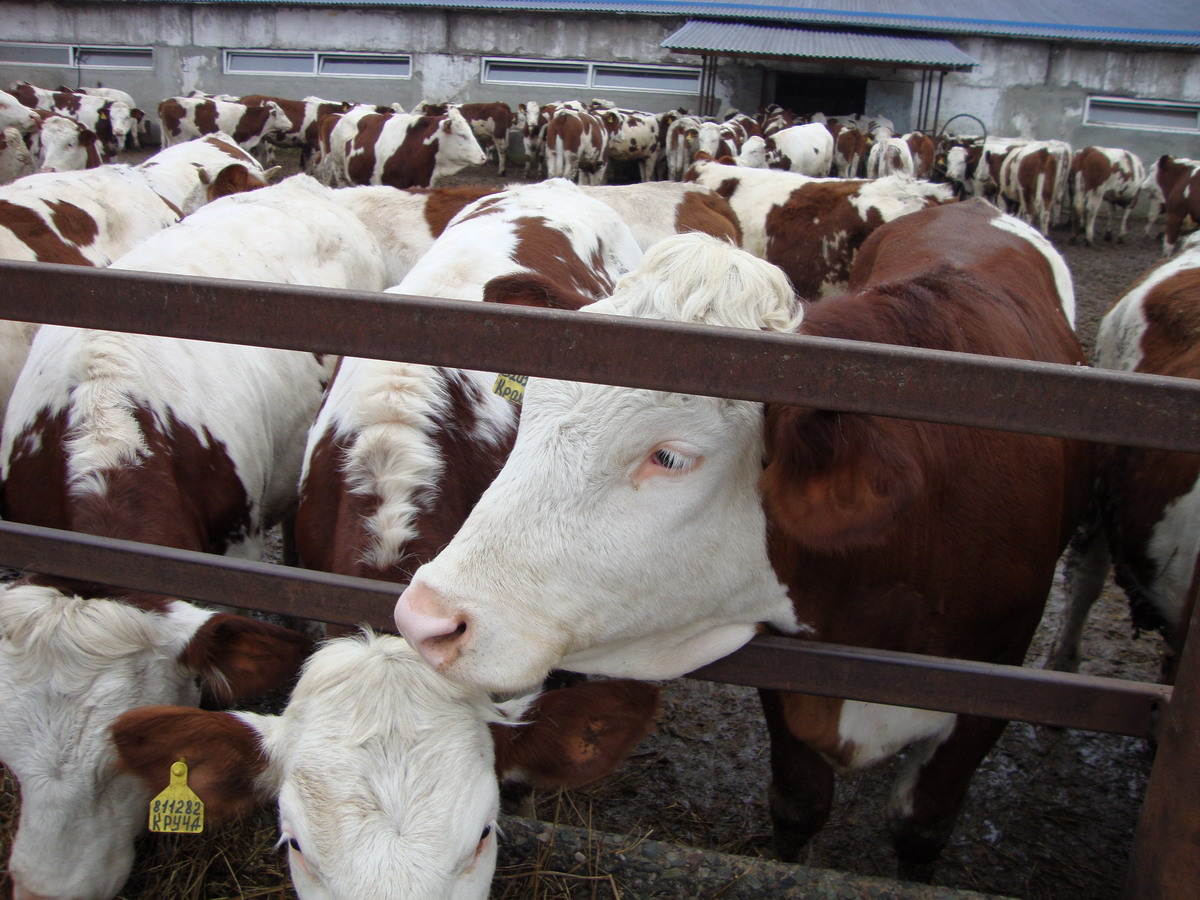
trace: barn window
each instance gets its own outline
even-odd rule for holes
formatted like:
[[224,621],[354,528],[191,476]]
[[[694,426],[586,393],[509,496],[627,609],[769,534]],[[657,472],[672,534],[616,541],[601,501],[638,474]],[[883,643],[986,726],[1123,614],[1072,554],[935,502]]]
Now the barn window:
[[226,50],[225,55],[225,72],[229,74],[319,75],[342,77],[411,78],[411,57],[404,55],[326,53],[314,51],[288,52],[257,50]]
[[39,66],[72,66],[72,48],[68,45],[28,44],[2,43],[0,47],[0,63]]
[[668,93],[699,94],[700,82],[700,69],[671,69],[661,68],[651,69],[638,67],[596,66],[594,70],[593,87],[627,90],[654,91]]
[[34,66],[49,66],[69,68],[153,68],[154,62],[153,49],[148,47],[108,47],[41,44],[0,43],[0,63]]
[[583,89],[598,89],[685,94],[699,94],[701,69],[692,67],[662,66],[633,66],[571,61],[502,59],[489,58],[483,60],[482,82],[489,83],[556,86]]
[[225,52],[225,72],[236,74],[261,74],[310,75],[315,74],[315,54],[311,52],[299,53],[287,53],[263,51],[231,51]]
[[485,59],[483,63],[484,69],[482,80],[486,82],[518,84],[533,84],[578,87],[587,87],[589,83],[589,70],[587,64],[575,64],[533,61],[499,60]]
[[361,55],[339,54],[319,54],[318,74],[335,76],[411,78],[411,58],[407,56]]
[[1169,101],[1162,101],[1107,97],[1089,97],[1087,103],[1084,120],[1085,124],[1165,131],[1200,131],[1200,104]]
[[153,51],[149,48],[117,47],[76,47],[74,56],[76,66],[80,68],[153,68]]

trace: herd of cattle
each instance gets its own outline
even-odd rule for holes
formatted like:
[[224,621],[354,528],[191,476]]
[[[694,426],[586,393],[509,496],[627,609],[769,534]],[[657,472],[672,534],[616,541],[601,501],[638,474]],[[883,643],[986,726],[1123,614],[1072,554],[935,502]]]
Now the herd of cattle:
[[[359,633],[313,644],[293,630],[171,598],[27,573],[0,594],[0,760],[19,778],[23,803],[9,863],[15,898],[113,898],[134,868],[134,839],[180,758],[212,824],[260,804],[275,804],[297,894],[304,897],[486,897],[492,877],[501,781],[573,788],[613,772],[654,722],[658,680],[675,678],[730,652],[761,630],[853,645],[1020,665],[1040,618],[1058,560],[1073,536],[1074,604],[1080,621],[1111,564],[1143,624],[1163,628],[1177,649],[1194,600],[1200,465],[1194,458],[866,415],[531,378],[520,404],[494,391],[497,373],[13,322],[0,322],[0,512],[6,520],[258,559],[267,529],[285,524],[302,567],[409,584],[394,609],[399,637]],[[918,148],[882,123],[790,123],[779,110],[755,123],[647,116],[600,105],[396,109],[207,95],[162,101],[162,150],[142,162],[26,174],[0,188],[0,258],[520,305],[864,341],[1074,365],[1086,362],[1074,329],[1075,296],[1068,266],[1042,233],[1070,158],[1040,141],[999,153],[991,141]],[[972,774],[1005,727],[995,720],[764,691],[772,753],[771,811],[779,856],[796,861],[830,814],[835,778],[909,749],[889,810],[901,875],[927,879],[951,831]],[[1200,238],[1190,238],[1105,317],[1096,364],[1196,378],[1195,335],[1200,332]],[[523,128],[531,181],[504,189],[436,187],[439,176],[485,161],[479,135],[491,133],[501,171],[513,125]],[[33,153],[46,153],[48,114],[0,94],[0,124]],[[1144,183],[1139,163],[1079,156],[1078,184]],[[306,171],[277,182],[254,149],[291,142],[304,151]],[[220,711],[299,674],[280,715]],[[1024,211],[1037,228],[978,197],[1034,177]],[[96,115],[113,129],[96,153],[140,132],[110,98]],[[641,182],[604,185],[603,167],[616,159],[638,164]],[[605,678],[539,691],[558,668]],[[1059,661],[1077,661],[1077,634],[1063,633]],[[1200,163],[1160,159],[1163,174]],[[1159,181],[1169,216],[1177,192]],[[941,154],[947,181],[927,177]]]

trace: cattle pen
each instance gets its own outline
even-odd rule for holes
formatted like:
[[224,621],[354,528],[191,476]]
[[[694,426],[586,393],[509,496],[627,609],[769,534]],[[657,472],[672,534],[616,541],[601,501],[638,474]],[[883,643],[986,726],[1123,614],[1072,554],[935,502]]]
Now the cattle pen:
[[[459,302],[87,269],[5,261],[0,315],[13,319],[443,365],[461,365],[578,380],[795,404],[1115,443],[1200,453],[1200,386],[1190,381],[801,337],[745,333],[552,311],[491,308]],[[1132,897],[1191,897],[1199,881],[1200,789],[1188,775],[1200,764],[1200,657],[1190,639],[1173,687],[759,637],[740,652],[692,674],[711,680],[1137,736],[1157,740],[1157,753],[1128,867],[1125,895]],[[0,528],[0,565],[346,625],[362,623],[391,631],[390,608],[400,586],[4,523]]]

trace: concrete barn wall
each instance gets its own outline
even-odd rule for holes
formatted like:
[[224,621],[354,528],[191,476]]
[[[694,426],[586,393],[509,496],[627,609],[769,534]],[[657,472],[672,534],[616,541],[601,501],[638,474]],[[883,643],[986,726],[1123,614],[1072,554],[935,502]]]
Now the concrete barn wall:
[[[407,108],[421,99],[542,101],[603,96],[620,105],[654,112],[677,106],[697,108],[696,95],[480,83],[482,55],[625,63],[699,65],[699,57],[668,52],[659,46],[685,19],[651,17],[509,13],[495,14],[418,10],[155,4],[80,4],[6,0],[2,40],[147,46],[155,49],[155,66],[150,70],[62,68],[0,65],[0,85],[24,78],[46,86],[99,83],[129,91],[150,112],[163,97],[196,89],[234,94],[265,93],[297,98],[308,95],[381,103],[399,102]],[[1127,147],[1150,159],[1162,153],[1200,156],[1200,134],[1083,125],[1084,106],[1088,95],[1125,96],[1200,102],[1200,54],[1177,51],[1125,49],[1024,40],[964,38],[954,42],[982,64],[973,71],[945,76],[938,124],[961,112],[980,117],[991,134],[1065,139],[1077,147],[1092,144]],[[912,69],[787,61],[721,59],[717,68],[717,108],[756,111],[775,71],[823,72],[867,79],[867,113],[890,116],[901,131],[914,127],[918,107],[920,72]],[[412,79],[223,74],[220,48],[397,52],[412,54]]]

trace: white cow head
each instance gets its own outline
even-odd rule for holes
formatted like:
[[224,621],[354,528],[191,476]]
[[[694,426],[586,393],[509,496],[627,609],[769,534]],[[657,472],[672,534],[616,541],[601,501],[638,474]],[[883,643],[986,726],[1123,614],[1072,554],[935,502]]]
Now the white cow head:
[[134,855],[134,838],[146,826],[149,794],[135,778],[118,772],[108,727],[121,713],[150,703],[197,704],[201,680],[227,700],[273,687],[293,675],[308,649],[308,641],[297,634],[261,622],[204,610],[181,601],[165,600],[148,609],[109,599],[85,599],[44,586],[16,585],[0,595],[0,760],[11,769],[21,784],[21,813],[9,863],[16,898],[69,898],[73,900],[109,900],[129,877]]
[[768,145],[766,140],[760,136],[754,135],[747,139],[736,159],[736,164],[740,166],[763,169],[768,167]]
[[438,141],[436,161],[431,183],[436,184],[439,179],[456,173],[465,167],[483,165],[487,160],[486,154],[479,143],[470,124],[458,109],[450,109],[429,141]]
[[497,704],[483,692],[461,688],[432,673],[402,639],[369,635],[330,641],[310,658],[283,714],[275,716],[156,707],[125,714],[112,731],[125,769],[136,773],[156,790],[166,785],[170,764],[183,756],[189,763],[191,785],[205,803],[207,820],[240,813],[259,801],[278,800],[282,844],[288,847],[293,884],[302,900],[385,900],[389,898],[464,900],[487,897],[495,864],[499,802],[498,775],[518,774],[540,786],[578,786],[612,772],[649,728],[657,703],[657,688],[637,682],[591,683]]
[[96,145],[96,135],[74,120],[64,116],[51,115],[43,121],[39,134],[40,147],[39,154],[42,172],[59,172],[80,170],[97,166],[102,163]]
[[[503,469],[443,553],[418,570],[396,606],[396,624],[433,667],[459,683],[506,691],[538,682],[553,665],[576,671],[657,679],[675,677],[732,651],[749,639],[762,620],[792,632],[797,626],[787,595],[767,560],[765,517],[757,488],[763,462],[763,412],[758,403],[534,378],[528,384],[516,445]],[[712,237],[688,233],[664,239],[648,251],[640,267],[621,279],[612,298],[589,306],[586,311],[755,329],[791,330],[800,319],[789,283],[780,270]]]

